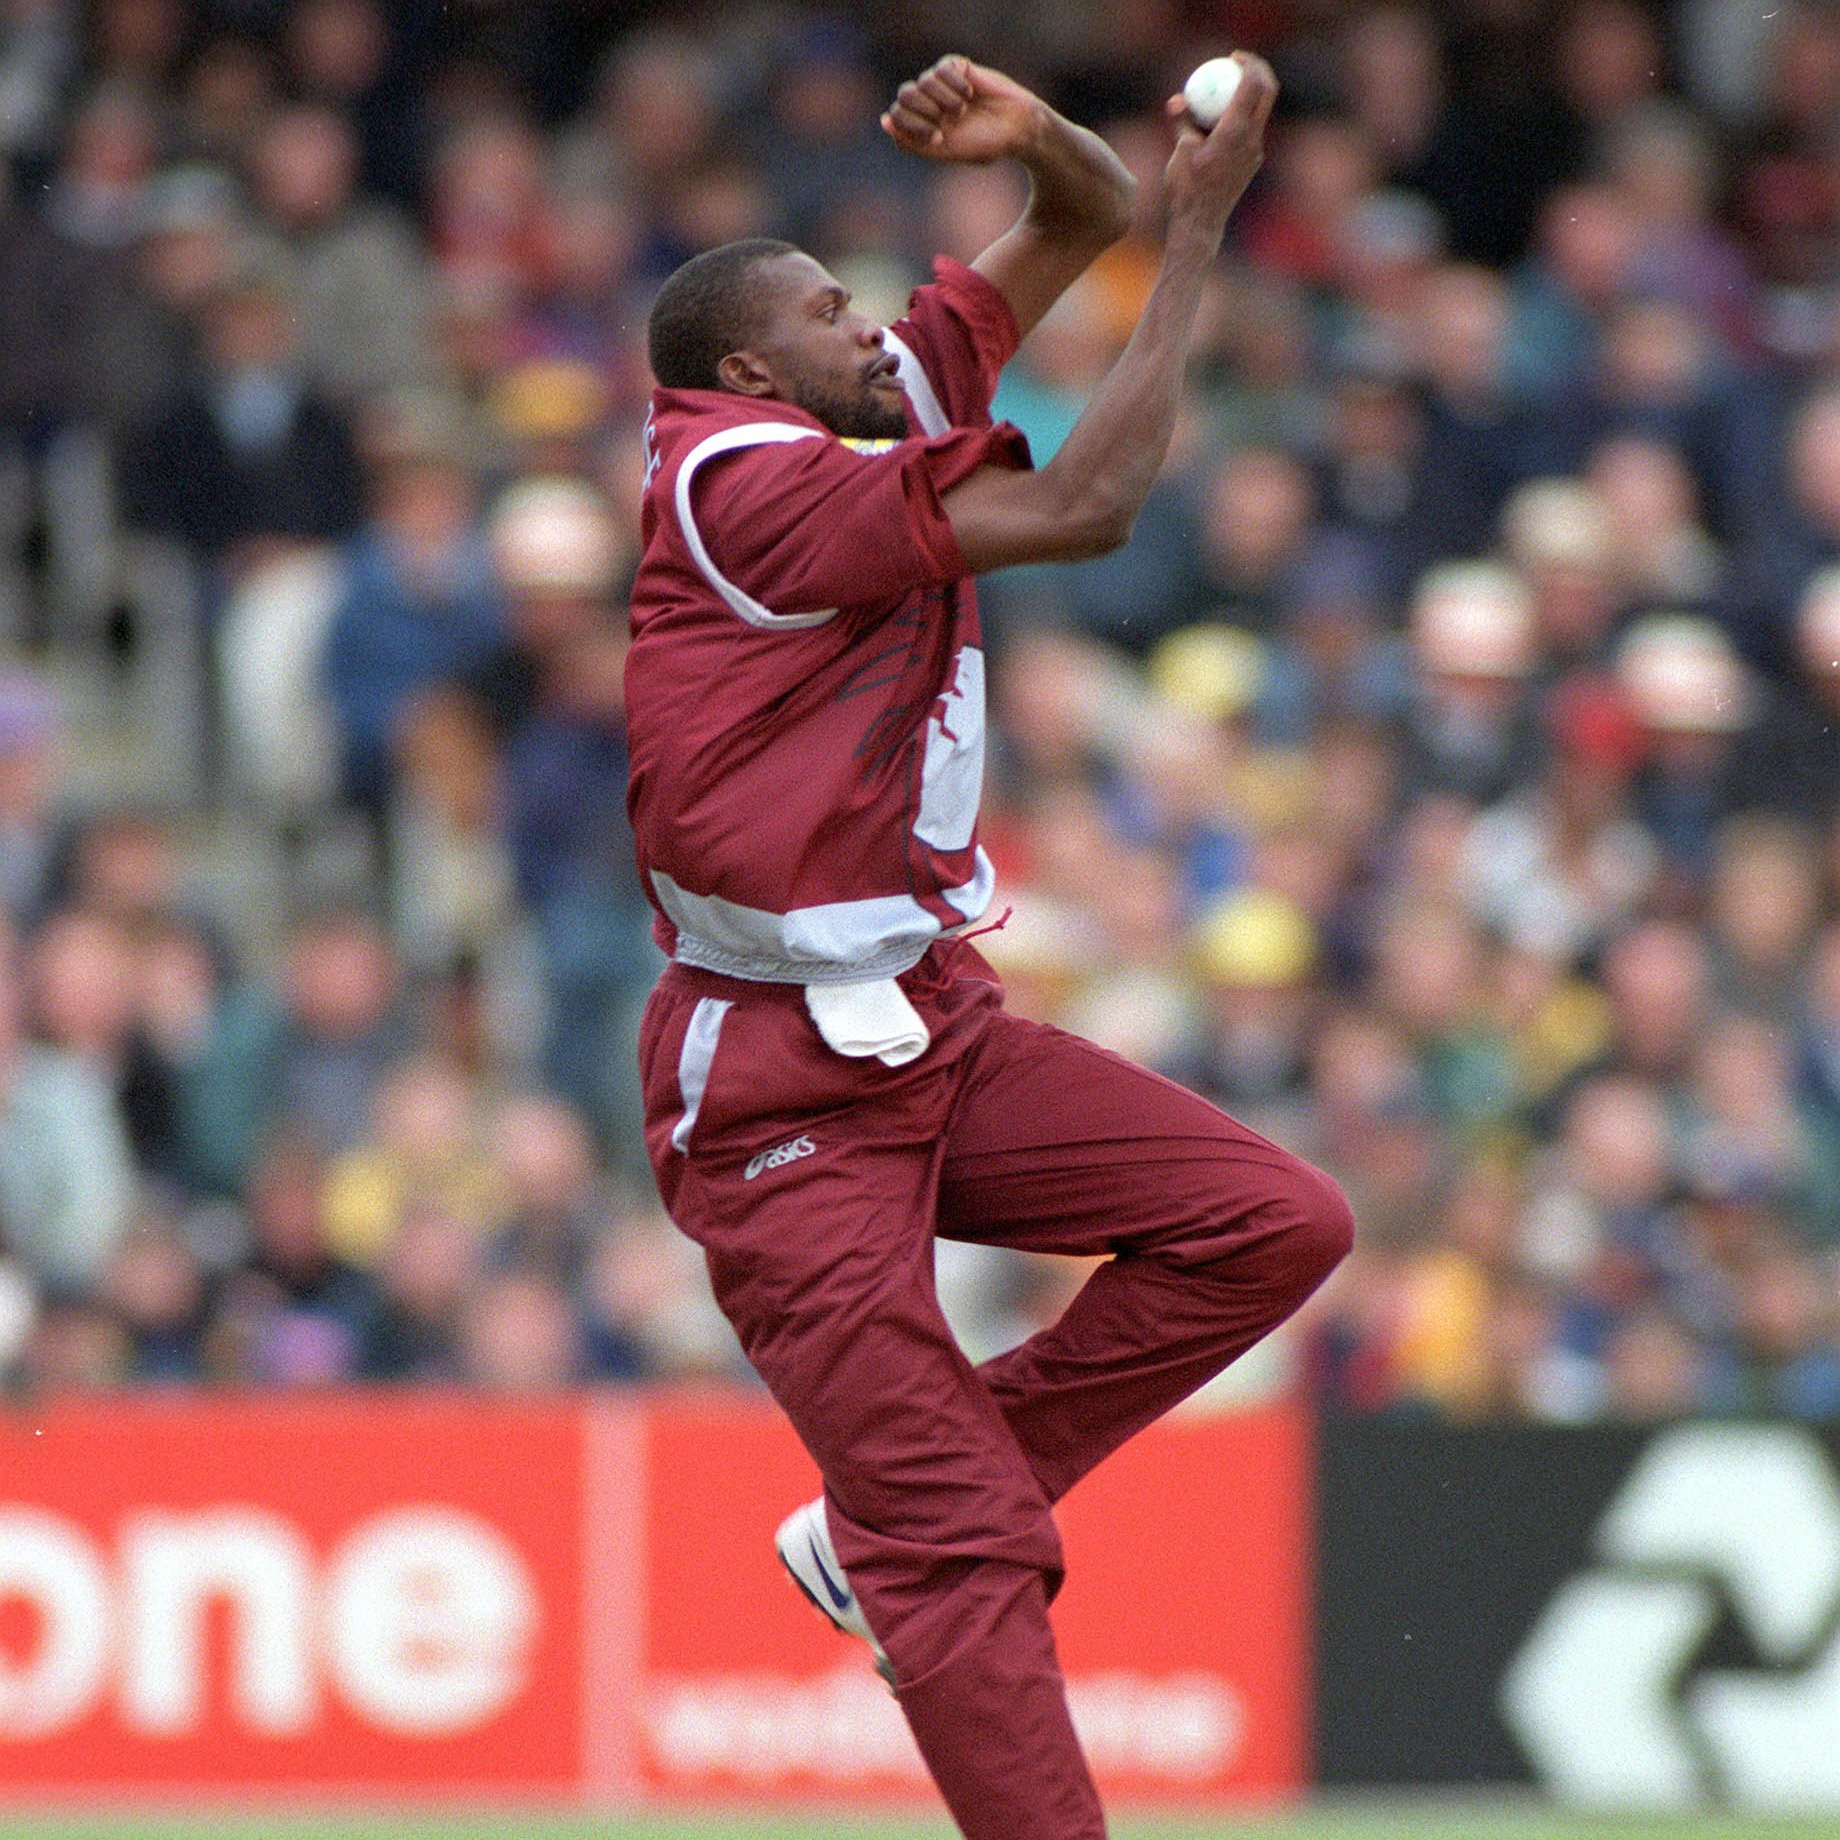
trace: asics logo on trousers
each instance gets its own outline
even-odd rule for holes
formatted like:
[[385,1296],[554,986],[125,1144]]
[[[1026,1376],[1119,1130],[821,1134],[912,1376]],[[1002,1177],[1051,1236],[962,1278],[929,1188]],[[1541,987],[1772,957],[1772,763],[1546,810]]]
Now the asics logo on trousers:
[[801,1136],[753,1156],[745,1167],[743,1180],[752,1180],[764,1172],[778,1168],[815,1153],[816,1145],[809,1136]]

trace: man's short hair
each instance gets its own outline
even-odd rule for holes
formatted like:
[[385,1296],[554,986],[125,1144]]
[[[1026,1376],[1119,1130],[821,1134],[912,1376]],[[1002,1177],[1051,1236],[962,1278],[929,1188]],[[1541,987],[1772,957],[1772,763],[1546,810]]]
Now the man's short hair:
[[666,281],[654,301],[648,324],[648,356],[659,385],[676,389],[719,390],[722,386],[718,368],[722,358],[746,346],[757,327],[760,303],[750,285],[754,269],[763,261],[797,253],[796,246],[778,239],[752,238],[731,242],[699,254],[679,267]]

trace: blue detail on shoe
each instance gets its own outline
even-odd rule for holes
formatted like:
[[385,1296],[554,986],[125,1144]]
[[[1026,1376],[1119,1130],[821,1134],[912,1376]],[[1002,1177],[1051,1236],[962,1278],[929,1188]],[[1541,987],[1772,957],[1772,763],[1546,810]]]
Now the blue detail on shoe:
[[808,1546],[816,1569],[837,1611],[846,1611],[850,1608],[852,1599],[848,1589],[840,1586],[830,1575],[816,1546],[815,1538],[808,1534]]

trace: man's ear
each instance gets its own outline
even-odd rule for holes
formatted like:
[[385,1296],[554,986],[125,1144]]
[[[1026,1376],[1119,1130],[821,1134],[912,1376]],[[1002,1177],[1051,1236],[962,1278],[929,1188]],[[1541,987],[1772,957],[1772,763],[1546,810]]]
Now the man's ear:
[[732,392],[754,397],[771,396],[776,386],[769,368],[761,358],[751,352],[740,351],[726,355],[718,364],[718,376],[723,387]]

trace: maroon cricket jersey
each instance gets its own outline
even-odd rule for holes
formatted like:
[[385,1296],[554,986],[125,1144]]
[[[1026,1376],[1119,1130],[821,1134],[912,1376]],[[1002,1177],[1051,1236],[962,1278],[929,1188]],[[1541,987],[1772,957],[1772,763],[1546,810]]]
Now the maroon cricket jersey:
[[647,470],[626,682],[631,761],[629,803],[643,881],[658,913],[659,942],[681,962],[739,978],[812,984],[891,976],[915,964],[931,940],[980,917],[992,898],[992,867],[976,840],[985,733],[983,652],[973,582],[940,503],[942,493],[988,462],[1022,469],[1031,463],[1019,430],[990,422],[990,394],[1019,337],[1003,294],[968,267],[943,259],[886,336],[907,394],[910,437],[896,442],[844,441],[794,406],[721,392],[656,390],[646,430]]

